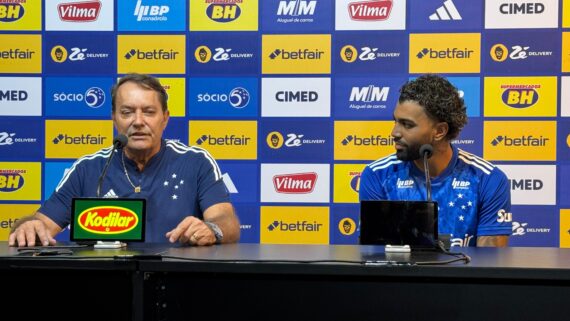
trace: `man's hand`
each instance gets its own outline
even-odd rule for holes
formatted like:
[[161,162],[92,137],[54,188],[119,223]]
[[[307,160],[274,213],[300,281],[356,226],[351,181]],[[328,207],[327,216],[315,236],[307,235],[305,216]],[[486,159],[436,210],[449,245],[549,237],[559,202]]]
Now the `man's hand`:
[[9,245],[12,246],[24,247],[29,246],[36,246],[36,241],[39,241],[40,245],[47,246],[56,244],[56,240],[51,236],[49,231],[43,221],[35,217],[30,217],[28,218],[21,219],[19,223],[9,236]]
[[216,238],[214,232],[201,220],[193,216],[188,216],[172,230],[166,233],[166,236],[172,244],[178,241],[182,244],[188,244],[202,246],[216,244]]

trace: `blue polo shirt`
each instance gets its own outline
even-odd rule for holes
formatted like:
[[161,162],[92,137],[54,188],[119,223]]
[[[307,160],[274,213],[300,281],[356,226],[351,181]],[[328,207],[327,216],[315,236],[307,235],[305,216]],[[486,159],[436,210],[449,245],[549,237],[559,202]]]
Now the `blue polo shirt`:
[[[432,199],[438,202],[438,230],[440,234],[451,234],[453,246],[475,246],[477,236],[501,235],[509,235],[511,231],[511,217],[510,186],[506,175],[499,169],[484,159],[452,146],[453,156],[446,169],[437,177],[432,179]],[[410,161],[401,161],[393,154],[367,165],[361,175],[359,195],[360,200],[426,200],[425,174]]]
[[[147,201],[146,242],[168,242],[165,234],[174,228],[187,216],[193,215],[203,220],[203,212],[209,207],[217,203],[230,202],[229,194],[223,182],[220,170],[215,160],[206,150],[196,147],[189,147],[176,141],[162,140],[160,151],[150,159],[142,172],[138,170],[135,163],[126,157],[122,158],[124,151],[118,150],[111,161],[101,189],[101,197],[114,198],[145,198]],[[110,147],[78,159],[64,176],[54,192],[38,211],[50,218],[62,228],[70,224],[71,212],[71,200],[75,197],[96,197],[97,183],[104,166],[112,151]],[[139,194],[135,192],[125,173],[125,167],[133,184],[142,188]]]

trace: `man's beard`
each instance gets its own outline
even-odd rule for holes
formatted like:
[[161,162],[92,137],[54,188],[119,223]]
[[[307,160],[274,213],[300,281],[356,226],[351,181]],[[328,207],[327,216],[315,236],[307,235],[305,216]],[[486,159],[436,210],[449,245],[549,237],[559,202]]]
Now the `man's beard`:
[[421,144],[412,144],[410,145],[406,144],[404,149],[398,150],[396,150],[396,155],[399,160],[406,161],[413,161],[419,159],[421,156],[419,152],[419,151]]

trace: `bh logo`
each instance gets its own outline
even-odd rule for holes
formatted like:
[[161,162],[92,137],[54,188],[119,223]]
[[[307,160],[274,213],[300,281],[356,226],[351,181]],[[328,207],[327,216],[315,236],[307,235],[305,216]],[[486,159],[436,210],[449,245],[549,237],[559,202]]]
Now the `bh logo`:
[[237,19],[241,14],[241,9],[236,3],[242,0],[227,1],[229,0],[209,0],[208,2],[214,2],[208,6],[206,10],[206,15],[213,21],[222,23],[231,22]]
[[503,92],[502,97],[502,101],[507,105],[514,108],[525,108],[533,106],[537,102],[539,98],[538,92],[534,89],[528,89],[508,88]]
[[351,172],[348,174],[352,177],[350,181],[350,186],[353,191],[357,193],[359,192],[360,186],[361,172]]
[[0,171],[0,192],[13,192],[21,188],[24,184],[24,180],[23,176],[16,172],[10,171]]
[[16,21],[20,19],[24,16],[24,12],[25,12],[24,8],[21,4],[17,3],[19,1],[7,1],[12,3],[0,3],[0,22],[12,22]]

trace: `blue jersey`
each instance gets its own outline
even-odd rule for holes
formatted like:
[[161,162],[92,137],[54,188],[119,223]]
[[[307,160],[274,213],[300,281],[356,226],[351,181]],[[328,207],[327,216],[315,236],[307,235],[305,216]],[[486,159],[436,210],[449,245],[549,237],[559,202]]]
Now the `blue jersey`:
[[[452,158],[446,169],[437,177],[432,180],[432,199],[438,202],[438,234],[451,234],[452,240],[452,245],[463,246],[475,246],[477,236],[502,235],[509,235],[511,231],[511,218],[510,187],[506,175],[499,169],[487,161],[474,155],[452,146],[453,154]],[[400,161],[393,154],[367,165],[361,175],[359,195],[360,200],[426,200],[425,174],[410,161]]]
[[[111,198],[143,198],[147,199],[146,242],[167,242],[166,233],[174,228],[187,216],[193,215],[203,220],[203,212],[209,207],[215,204],[230,201],[229,194],[223,182],[221,173],[216,162],[208,152],[200,148],[187,146],[181,143],[162,140],[160,151],[150,159],[141,173],[136,166],[135,162],[123,156],[123,150],[118,150],[111,161],[101,189],[101,196]],[[96,197],[97,183],[104,166],[112,151],[110,147],[78,159],[64,176],[54,192],[39,210],[50,218],[62,228],[70,224],[71,200],[75,197]],[[134,186],[140,186],[140,193],[136,193],[128,179],[125,170]]]

